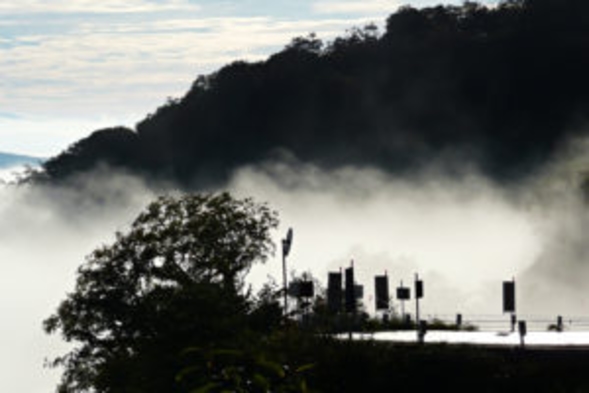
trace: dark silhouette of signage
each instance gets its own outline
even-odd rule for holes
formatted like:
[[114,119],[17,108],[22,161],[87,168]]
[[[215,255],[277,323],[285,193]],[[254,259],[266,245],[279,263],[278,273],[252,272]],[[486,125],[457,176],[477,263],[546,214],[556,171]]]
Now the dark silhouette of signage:
[[354,280],[354,267],[350,267],[345,269],[345,308],[346,312],[356,312],[356,290]]
[[424,288],[423,281],[421,280],[416,280],[415,283],[415,297],[416,299],[420,299],[424,297]]
[[410,289],[407,287],[398,287],[397,290],[397,299],[400,300],[409,300],[410,298]]
[[299,296],[305,298],[312,298],[314,295],[314,283],[311,281],[301,281],[300,284],[299,292]]
[[375,294],[376,310],[389,310],[389,288],[388,277],[385,275],[381,276],[375,276]]
[[515,304],[515,281],[503,281],[503,313],[510,312],[515,312],[516,307]]
[[288,294],[293,297],[302,298],[310,298],[314,296],[314,283],[311,281],[294,281],[289,284]]
[[342,286],[342,274],[338,272],[333,272],[328,274],[328,292],[327,296],[328,304],[328,310],[333,313],[337,313],[341,312],[342,306],[342,299],[343,295]]

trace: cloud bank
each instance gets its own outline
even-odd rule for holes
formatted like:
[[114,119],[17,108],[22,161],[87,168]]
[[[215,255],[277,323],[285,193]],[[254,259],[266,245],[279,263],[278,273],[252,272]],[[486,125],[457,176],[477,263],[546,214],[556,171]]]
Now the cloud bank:
[[350,13],[369,14],[388,12],[394,11],[395,10],[404,3],[396,0],[373,0],[371,1],[348,1],[344,2],[340,1],[328,1],[316,2],[313,6],[313,11],[320,14],[346,14]]
[[[550,318],[559,314],[569,317],[585,314],[589,290],[585,284],[589,276],[589,251],[583,235],[589,227],[589,213],[579,187],[579,168],[586,167],[586,143],[575,140],[560,157],[536,176],[509,187],[496,184],[473,171],[451,176],[438,165],[403,178],[395,177],[369,167],[348,167],[335,170],[324,170],[289,158],[243,168],[235,172],[226,189],[240,196],[251,196],[260,201],[266,201],[280,213],[281,229],[274,235],[277,245],[289,226],[294,229],[294,244],[288,260],[289,269],[300,273],[308,270],[325,284],[327,272],[348,266],[354,259],[359,282],[365,285],[365,305],[372,310],[373,276],[387,271],[393,288],[402,280],[408,285],[416,272],[424,279],[426,295],[422,303],[422,316],[452,318],[455,313],[501,316],[501,281],[516,277],[518,292],[518,313],[526,315],[534,314]],[[72,188],[0,186],[0,308],[4,315],[0,345],[4,350],[0,356],[0,367],[11,371],[0,378],[0,391],[45,392],[56,383],[60,371],[43,369],[44,360],[63,352],[67,347],[58,338],[45,336],[40,325],[73,287],[76,269],[93,249],[114,239],[115,230],[125,231],[133,219],[156,194],[173,188],[152,191],[135,178],[106,171],[78,179]],[[250,274],[251,284],[259,287],[270,275],[281,281],[281,259],[277,253],[266,265],[255,267]]]
[[122,176],[103,176],[94,179],[80,180],[73,189],[63,189],[19,187],[0,185],[0,311],[4,317],[0,330],[0,366],[4,371],[0,380],[0,391],[39,393],[53,390],[59,377],[59,370],[47,369],[43,367],[46,360],[64,352],[67,348],[58,337],[47,337],[42,330],[42,321],[52,313],[68,291],[73,289],[76,269],[93,249],[114,239],[114,231],[125,228],[153,195],[134,179]]
[[[283,230],[292,225],[295,235],[290,267],[300,272],[309,270],[325,283],[327,271],[347,267],[353,259],[361,281],[366,287],[368,305],[373,289],[373,276],[388,271],[392,286],[412,282],[414,273],[418,273],[427,280],[429,296],[424,307],[429,314],[474,313],[500,313],[500,281],[519,275],[532,265],[541,251],[542,240],[536,231],[535,215],[519,204],[511,193],[474,174],[455,179],[440,177],[433,173],[425,173],[413,180],[396,179],[376,170],[351,168],[328,172],[309,166],[293,168],[280,163],[266,167],[243,169],[235,176],[232,187],[238,194],[253,195],[258,199],[267,200],[280,211]],[[280,267],[278,263],[268,269],[279,278]]]

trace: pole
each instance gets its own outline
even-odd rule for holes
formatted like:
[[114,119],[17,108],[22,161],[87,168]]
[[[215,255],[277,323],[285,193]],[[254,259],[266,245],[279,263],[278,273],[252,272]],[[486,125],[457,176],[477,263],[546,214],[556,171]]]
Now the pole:
[[418,276],[417,272],[416,274],[415,272],[415,285],[414,287],[415,293],[416,311],[416,322],[415,320],[416,326],[416,328],[419,332],[420,326],[419,305],[419,298],[417,290]]
[[284,315],[285,319],[288,314],[288,307],[287,280],[286,256],[285,248],[285,244],[286,240],[284,238],[282,241],[282,257],[283,273],[284,305]]
[[[404,324],[406,323],[405,310],[404,305],[404,301],[405,301],[402,297],[401,300],[401,305],[402,323]],[[400,286],[401,288],[405,288],[403,286],[403,282],[401,279]]]
[[283,272],[284,308],[284,317],[286,318],[288,315],[288,286],[287,275],[286,258],[290,251],[291,246],[292,242],[293,233],[292,228],[289,228],[287,232],[286,236],[282,241],[282,256]]

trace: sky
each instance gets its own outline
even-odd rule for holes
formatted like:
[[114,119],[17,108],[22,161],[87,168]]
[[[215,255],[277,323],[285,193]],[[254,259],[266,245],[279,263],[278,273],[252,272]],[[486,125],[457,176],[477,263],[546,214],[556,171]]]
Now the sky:
[[[104,0],[99,2],[87,0],[3,0],[0,5],[0,151],[46,157],[55,155],[77,140],[100,128],[123,125],[131,127],[169,99],[182,97],[198,75],[210,73],[235,60],[258,61],[281,49],[295,37],[315,32],[325,42],[354,28],[373,22],[382,27],[386,18],[401,5],[409,4],[416,7],[436,5],[441,2],[434,0],[272,0],[167,0]],[[458,3],[462,1],[445,1],[444,4]]]

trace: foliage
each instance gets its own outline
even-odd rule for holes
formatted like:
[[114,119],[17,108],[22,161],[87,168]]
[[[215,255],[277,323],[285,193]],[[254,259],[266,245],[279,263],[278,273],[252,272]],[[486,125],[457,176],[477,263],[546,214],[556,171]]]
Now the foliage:
[[277,225],[276,214],[265,205],[255,203],[249,199],[240,200],[224,194],[186,195],[178,197],[162,197],[151,204],[136,219],[127,233],[117,233],[115,242],[94,251],[79,269],[75,290],[60,305],[56,313],[45,321],[45,330],[50,333],[60,332],[66,341],[78,344],[74,349],[53,363],[65,367],[60,392],[152,392],[173,391],[175,374],[181,366],[178,354],[188,345],[222,345],[229,342],[236,344],[248,327],[249,312],[255,307],[242,291],[244,276],[253,263],[265,261],[274,248],[268,233]]
[[589,49],[589,3],[584,0],[504,0],[491,8],[468,0],[462,6],[402,7],[387,19],[385,31],[379,33],[372,25],[356,28],[326,44],[313,34],[297,38],[265,61],[256,63],[234,62],[209,75],[198,78],[183,98],[169,101],[137,124],[136,132],[120,130],[98,131],[96,135],[79,142],[44,165],[50,179],[57,180],[88,169],[101,162],[138,172],[177,181],[186,187],[222,184],[236,168],[265,160],[277,150],[286,149],[301,160],[326,167],[360,164],[374,166],[393,173],[403,173],[442,157],[452,169],[460,171],[467,159],[495,179],[510,180],[530,173],[549,158],[570,135],[580,133],[589,114],[589,57],[585,55]]
[[217,349],[205,351],[199,348],[189,348],[184,354],[193,356],[191,365],[183,368],[177,376],[177,380],[181,383],[188,386],[195,384],[196,389],[191,389],[192,392],[207,393],[225,392],[248,393],[264,393],[268,392],[285,393],[305,393],[309,392],[306,381],[303,377],[304,372],[312,368],[312,364],[295,367],[283,364],[268,358],[269,354],[258,350],[251,352],[240,350]]
[[307,383],[315,389],[324,393],[372,392],[391,391],[428,393],[434,391],[463,393],[478,392],[559,392],[588,391],[589,383],[586,377],[586,366],[589,356],[588,352],[568,349],[550,351],[529,349],[501,348],[436,344],[421,345],[409,344],[396,344],[373,341],[361,341],[335,340],[328,337],[295,337],[297,345],[285,346],[280,350],[288,353],[292,362],[311,362],[315,366],[306,373]]

